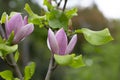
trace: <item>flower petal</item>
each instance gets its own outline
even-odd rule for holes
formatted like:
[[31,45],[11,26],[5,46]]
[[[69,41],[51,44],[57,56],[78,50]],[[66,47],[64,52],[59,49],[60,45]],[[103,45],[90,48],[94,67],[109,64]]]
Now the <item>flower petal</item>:
[[48,37],[47,40],[47,45],[50,51],[51,51],[50,43],[49,42]]
[[24,25],[28,24],[28,17],[26,15],[24,18]]
[[15,34],[17,33],[17,29],[18,30],[23,26],[23,22],[22,17],[20,13],[16,13],[15,15],[10,18],[11,19],[7,21],[6,24],[7,24],[6,26],[6,30],[8,37],[13,30],[14,30]]
[[34,28],[33,24],[31,23],[29,24],[28,24],[20,28],[19,32],[18,30],[14,37],[13,44],[15,44],[22,40],[23,39],[27,36],[31,34],[33,32]]
[[59,53],[59,49],[57,41],[53,32],[50,28],[48,31],[48,44],[47,44],[50,49],[51,49],[52,53],[54,53],[58,54]]
[[6,17],[5,27],[6,35],[5,39],[6,38],[7,40],[8,36],[9,38],[10,32],[8,25],[8,14]]
[[69,43],[65,52],[65,54],[67,54],[71,53],[77,41],[77,35],[74,35]]
[[55,36],[57,40],[59,48],[59,53],[60,55],[64,55],[65,53],[65,51],[67,47],[67,43],[68,43],[66,34],[63,28],[62,28],[58,31],[57,32]]

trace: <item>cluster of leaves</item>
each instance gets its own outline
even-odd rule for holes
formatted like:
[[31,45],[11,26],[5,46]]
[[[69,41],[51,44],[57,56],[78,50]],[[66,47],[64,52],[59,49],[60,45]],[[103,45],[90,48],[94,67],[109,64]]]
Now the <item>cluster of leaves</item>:
[[[64,11],[60,10],[53,6],[47,1],[49,0],[44,0],[44,5],[46,5],[48,9],[48,11],[44,14],[46,15],[40,16],[34,13],[28,4],[26,4],[24,9],[28,12],[29,16],[29,22],[33,23],[34,24],[39,25],[39,27],[45,27],[54,29],[65,28],[63,29],[67,32],[68,31],[69,21],[69,19],[70,21],[72,17],[77,15],[77,9],[75,8],[68,10]],[[87,41],[92,44],[95,45],[102,45],[109,42],[109,41],[113,40],[113,39],[110,34],[109,30],[107,28],[103,30],[99,31],[93,31],[89,29],[85,28],[81,28],[83,29],[78,29],[72,32],[71,34],[80,34],[82,33]],[[60,65],[70,66],[74,68],[79,68],[85,65],[83,62],[82,57],[81,55],[75,57],[75,54],[72,54],[63,56],[57,55],[55,53],[54,57],[57,63]]]
[[[52,7],[48,7],[50,8],[50,11],[46,12],[47,13],[43,16],[39,16],[33,12],[28,4],[26,4],[24,9],[28,12],[29,16],[29,22],[33,23],[34,24],[39,25],[39,27],[43,27],[48,26],[54,29],[63,27],[66,31],[68,28],[68,26],[69,18],[70,20],[73,16],[77,15],[77,9],[76,8],[63,12],[60,10],[56,9],[51,6]],[[46,0],[44,2],[45,5],[49,6],[50,4],[47,2],[46,1]]]

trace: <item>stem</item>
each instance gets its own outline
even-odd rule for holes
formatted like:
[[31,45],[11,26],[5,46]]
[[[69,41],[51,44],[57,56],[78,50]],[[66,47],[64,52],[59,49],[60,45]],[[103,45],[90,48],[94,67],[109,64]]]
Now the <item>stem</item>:
[[54,57],[55,56],[51,55],[50,61],[47,73],[45,79],[46,80],[50,80],[50,77],[53,70],[54,61]]
[[68,0],[65,0],[64,6],[63,7],[63,11],[65,11],[66,5]]
[[59,7],[62,1],[63,0],[60,0],[57,5],[57,9]]
[[23,77],[21,72],[17,64],[14,59],[13,53],[12,53],[8,55],[9,59],[10,59],[12,68],[13,68],[16,73],[17,77],[21,80],[23,80]]

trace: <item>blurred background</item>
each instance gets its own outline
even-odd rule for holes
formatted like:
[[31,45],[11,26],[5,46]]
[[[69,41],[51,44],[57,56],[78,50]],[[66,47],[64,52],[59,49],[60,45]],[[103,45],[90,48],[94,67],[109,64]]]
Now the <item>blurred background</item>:
[[[120,5],[120,1],[118,0],[68,0],[67,9],[69,9],[73,7],[77,7],[78,9],[78,16],[72,18],[73,25],[73,29],[85,27],[94,30],[101,30],[107,27],[110,31],[114,39],[115,40],[107,44],[100,46],[94,46],[90,44],[84,39],[83,35],[78,35],[78,42],[73,52],[77,53],[78,55],[81,54],[83,55],[84,61],[86,65],[85,67],[78,69],[73,69],[69,67],[63,67],[59,66],[53,73],[51,80],[120,80],[120,31],[120,9],[119,11]],[[50,52],[47,47],[46,41],[47,37],[47,32],[44,28],[40,28],[37,26],[35,26],[35,29],[33,33],[23,41],[19,44],[20,57],[19,64],[21,67],[22,72],[24,67],[24,66],[28,64],[30,61],[34,61],[37,65],[35,73],[32,79],[30,80],[44,80],[47,70],[50,56]],[[24,9],[25,2],[29,4],[33,11],[39,15],[43,15],[46,9],[42,4],[42,0],[0,0],[0,16],[1,16],[3,12],[7,12],[8,14],[12,11],[22,12],[23,13],[27,15],[27,14]],[[5,67],[9,69],[9,68],[0,58],[0,71],[6,70],[5,69]]]

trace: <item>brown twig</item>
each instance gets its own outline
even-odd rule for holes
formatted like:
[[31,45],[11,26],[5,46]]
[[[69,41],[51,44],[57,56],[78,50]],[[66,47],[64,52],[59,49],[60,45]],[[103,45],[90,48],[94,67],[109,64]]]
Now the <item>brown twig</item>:
[[62,1],[63,0],[60,0],[57,4],[57,9],[59,7]]
[[53,72],[58,66],[58,64],[56,63],[54,63],[54,66],[52,68]]
[[49,65],[48,70],[46,75],[45,80],[50,80],[51,73],[53,72],[54,60],[54,55],[52,54],[51,56]]
[[64,7],[63,5],[63,10],[64,12],[67,4],[67,2],[69,0],[65,0]]
[[16,73],[17,77],[21,80],[23,80],[23,77],[21,72],[15,60],[14,61],[14,57],[13,53],[12,53],[8,55],[9,60],[10,58],[10,63],[7,63],[12,65],[10,65]]

